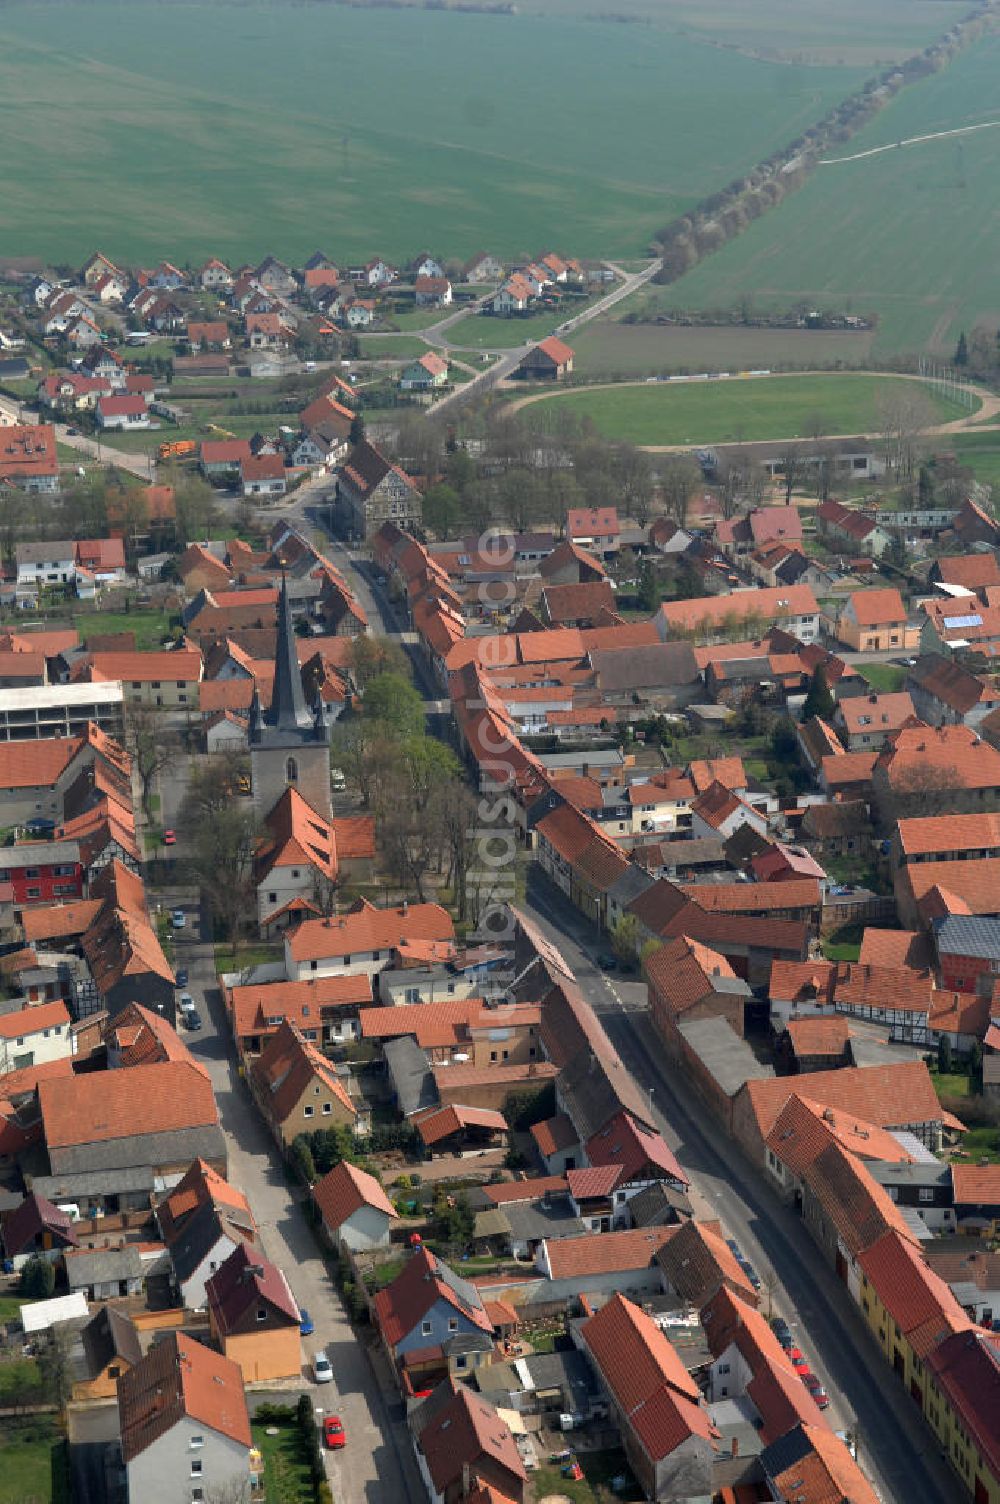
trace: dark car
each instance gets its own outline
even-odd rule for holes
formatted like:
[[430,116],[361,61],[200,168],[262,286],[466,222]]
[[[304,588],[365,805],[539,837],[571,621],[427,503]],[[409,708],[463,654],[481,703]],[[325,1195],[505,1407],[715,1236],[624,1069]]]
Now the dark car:
[[188,1030],[194,1031],[198,1031],[202,1029],[202,1019],[200,1014],[196,1008],[189,1008],[183,1015],[185,1026]]
[[804,1384],[820,1411],[829,1407],[830,1400],[821,1382],[815,1374],[809,1373],[802,1376]]
[[771,1325],[775,1335],[779,1342],[783,1347],[790,1347],[792,1343],[791,1330],[784,1318],[778,1317],[774,1317],[771,1321]]
[[175,986],[178,988],[184,988],[188,985],[189,975],[187,968],[181,968],[177,970],[175,978]]
[[606,953],[598,956],[598,965],[604,970],[612,970],[616,969],[618,964],[617,959],[612,953]]

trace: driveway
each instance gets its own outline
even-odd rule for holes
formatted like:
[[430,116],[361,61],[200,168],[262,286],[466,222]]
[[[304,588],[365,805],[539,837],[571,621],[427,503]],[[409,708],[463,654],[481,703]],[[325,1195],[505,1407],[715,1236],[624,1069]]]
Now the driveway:
[[[328,1478],[338,1504],[379,1504],[389,1499],[424,1504],[425,1494],[409,1443],[402,1403],[378,1354],[371,1354],[368,1329],[362,1328],[358,1337],[349,1323],[295,1189],[290,1188],[280,1156],[238,1074],[231,1050],[221,994],[216,984],[212,946],[199,939],[193,926],[198,916],[189,912],[188,928],[177,935],[176,963],[189,969],[189,986],[205,1022],[201,1032],[183,1035],[194,1057],[206,1066],[213,1083],[229,1153],[229,1179],[248,1196],[268,1257],[282,1268],[300,1305],[309,1309],[316,1331],[304,1341],[303,1375],[316,1406],[342,1417],[349,1441],[345,1452],[326,1454]],[[334,1371],[334,1383],[317,1387],[310,1382],[312,1356],[321,1348],[326,1350]]]

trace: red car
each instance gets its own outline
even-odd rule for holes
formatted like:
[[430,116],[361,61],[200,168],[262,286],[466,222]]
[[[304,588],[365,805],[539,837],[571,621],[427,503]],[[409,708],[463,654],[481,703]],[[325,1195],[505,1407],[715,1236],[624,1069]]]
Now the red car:
[[346,1434],[341,1419],[337,1416],[328,1416],[324,1419],[323,1428],[324,1441],[327,1448],[332,1450],[345,1448],[346,1444]]
[[796,1373],[804,1380],[811,1375],[811,1369],[809,1364],[803,1357],[798,1360],[793,1360],[793,1367]]
[[163,844],[166,846],[170,846],[176,843],[177,838],[174,829],[165,829],[163,833]]

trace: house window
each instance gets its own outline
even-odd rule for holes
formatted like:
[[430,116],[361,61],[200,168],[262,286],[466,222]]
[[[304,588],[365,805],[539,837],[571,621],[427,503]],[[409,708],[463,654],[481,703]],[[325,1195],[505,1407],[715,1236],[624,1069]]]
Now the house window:
[[351,964],[351,956],[352,955],[348,954],[343,957],[343,964],[347,965]]
[[289,757],[286,762],[286,782],[290,784],[297,782],[298,775],[297,762],[294,757]]
[[201,1477],[203,1472],[203,1461],[199,1458],[191,1459],[190,1468],[190,1475],[193,1477]]
[[322,1115],[330,1115],[332,1111],[332,1104],[329,1102],[327,1102],[322,1105]]
[[27,888],[27,898],[39,898],[41,895],[41,889],[37,886]]
[[204,1436],[199,1433],[191,1436],[189,1442],[190,1448],[195,1448],[203,1446],[204,1442]]
[[458,1322],[456,1318],[449,1318],[448,1327],[449,1332],[457,1332],[458,1328]]
[[314,1108],[310,1105],[306,1105],[303,1110],[303,1114],[305,1118],[311,1118],[314,1114]]
[[122,1369],[120,1364],[111,1364],[108,1369],[108,1377],[114,1379],[120,1376]]
[[312,960],[310,963],[310,970],[315,972],[317,970],[318,964],[316,960]]
[[425,1319],[421,1324],[421,1331],[422,1335],[430,1335],[432,1331],[432,1323]]
[[918,1195],[920,1203],[929,1203],[933,1202],[934,1195],[933,1188],[929,1187],[920,1187]]
[[263,1322],[267,1320],[268,1313],[266,1307],[258,1307],[256,1315],[256,1320],[259,1322]]

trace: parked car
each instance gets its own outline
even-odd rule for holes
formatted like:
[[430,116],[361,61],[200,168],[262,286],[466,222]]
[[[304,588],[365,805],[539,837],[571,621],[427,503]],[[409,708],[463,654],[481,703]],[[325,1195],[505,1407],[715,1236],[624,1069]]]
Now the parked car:
[[184,1012],[182,1016],[186,1029],[193,1031],[199,1031],[202,1027],[202,1021],[201,1016],[196,1007],[192,1007]]
[[608,971],[615,970],[618,964],[616,956],[612,953],[603,953],[598,958],[598,965],[604,970]]
[[180,930],[185,928],[186,920],[185,910],[177,908],[173,910],[170,917],[173,929]]
[[346,1447],[346,1434],[341,1419],[336,1415],[324,1418],[323,1429],[324,1440],[328,1449],[336,1450]]
[[800,1357],[797,1361],[793,1359],[793,1367],[800,1378],[804,1379],[811,1374],[811,1369],[808,1362],[804,1357]]
[[178,988],[184,988],[188,985],[189,975],[187,968],[181,968],[177,970],[175,978],[175,986]]
[[771,1325],[775,1335],[782,1347],[786,1349],[792,1347],[792,1342],[791,1331],[786,1320],[780,1317],[773,1317],[771,1321]]
[[175,844],[177,839],[175,830],[168,828],[164,830],[162,839],[164,846],[171,846]]
[[309,1312],[306,1308],[300,1308],[300,1332],[303,1336],[307,1336],[313,1333],[315,1329],[314,1324]]
[[828,1408],[830,1400],[821,1382],[815,1374],[803,1375],[803,1382],[820,1410]]
[[313,1362],[315,1383],[324,1383],[331,1382],[333,1377],[332,1367],[325,1351],[320,1351],[315,1356]]

